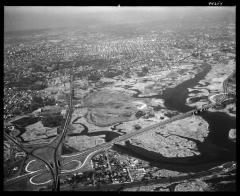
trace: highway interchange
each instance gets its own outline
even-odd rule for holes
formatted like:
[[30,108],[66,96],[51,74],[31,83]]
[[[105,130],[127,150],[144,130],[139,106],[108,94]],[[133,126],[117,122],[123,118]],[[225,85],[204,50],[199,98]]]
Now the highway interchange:
[[[38,185],[47,184],[53,181],[52,191],[60,191],[59,182],[59,176],[67,174],[71,174],[84,172],[84,167],[90,164],[88,163],[94,155],[102,151],[104,151],[112,147],[114,144],[128,140],[133,137],[154,129],[158,127],[163,127],[168,124],[177,120],[183,119],[187,117],[191,116],[215,106],[217,104],[221,104],[228,96],[224,96],[225,99],[220,99],[221,102],[216,103],[216,101],[197,109],[189,111],[185,113],[177,115],[171,118],[149,126],[114,139],[111,141],[85,150],[81,152],[68,155],[61,155],[62,151],[62,147],[69,125],[71,121],[73,109],[73,103],[74,89],[73,84],[74,80],[73,75],[73,71],[74,63],[70,70],[70,93],[68,111],[67,111],[65,123],[63,128],[61,134],[56,137],[51,143],[42,145],[32,149],[28,147],[22,145],[7,133],[3,133],[5,137],[13,142],[22,150],[26,152],[27,156],[31,156],[33,159],[30,160],[25,167],[26,174],[22,175],[9,179],[8,179],[3,183],[7,184],[11,184],[22,179],[29,178],[30,183],[34,185]],[[52,177],[52,179],[47,178],[44,182],[34,182],[34,178],[49,173],[49,170]],[[44,168],[35,170],[36,171],[29,170],[29,166],[35,164],[40,161],[45,165]],[[74,162],[78,164],[75,167],[70,169],[63,169],[66,165]],[[227,80],[228,80],[232,74],[223,82],[224,94],[229,95],[226,91]]]

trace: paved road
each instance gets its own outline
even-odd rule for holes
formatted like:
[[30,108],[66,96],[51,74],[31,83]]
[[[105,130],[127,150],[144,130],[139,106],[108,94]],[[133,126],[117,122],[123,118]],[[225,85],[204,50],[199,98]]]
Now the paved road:
[[[79,153],[68,155],[61,155],[61,146],[65,137],[67,130],[67,128],[71,120],[72,110],[72,96],[73,86],[71,85],[73,82],[73,77],[71,73],[70,80],[70,93],[71,91],[69,107],[64,127],[62,132],[60,136],[55,139],[51,144],[47,145],[49,148],[52,147],[54,148],[54,163],[53,168],[51,164],[53,162],[48,160],[47,161],[43,160],[35,155],[35,158],[42,161],[47,165],[51,172],[54,177],[55,181],[58,182],[58,176],[59,166],[62,165],[66,164],[74,160],[80,163],[76,168],[69,171],[60,172],[60,175],[67,173],[81,172],[81,170],[84,166],[88,164],[94,154],[112,147],[116,143],[128,140],[128,139],[159,127],[162,127],[168,124],[177,120],[183,119],[190,116],[206,110],[214,106],[214,103],[207,105],[203,106],[203,107],[198,109],[192,110],[183,114],[180,114],[171,118],[155,124],[125,135],[118,137],[107,143],[102,144],[85,150]],[[34,172],[35,175],[38,175],[38,173],[43,173],[47,172],[47,169],[44,169]],[[21,175],[20,177],[13,178],[12,181],[21,179]],[[55,168],[54,172],[51,171]],[[32,152],[30,155],[34,155]],[[12,182],[9,179],[8,182]],[[48,153],[47,151],[43,153]],[[32,175],[33,173],[28,174]],[[59,165],[59,161],[61,164]],[[28,175],[24,175],[24,177]]]
[[[73,107],[73,76],[73,68],[71,68],[75,65],[75,61],[72,67],[71,66],[70,79],[70,88],[69,105],[64,126],[62,131],[60,135],[55,138],[51,143],[43,144],[42,145],[35,148],[30,147],[28,146],[24,146],[16,141],[15,139],[6,133],[3,133],[5,137],[13,142],[28,155],[33,157],[47,165],[48,169],[51,173],[53,180],[53,190],[57,190],[59,183],[58,185],[59,180],[58,176],[60,164],[60,159],[62,151],[62,144],[67,132],[69,123],[71,122]],[[19,176],[16,178],[11,179],[14,181],[17,179],[21,179],[21,175],[19,178]],[[35,172],[30,172],[29,175],[35,174]],[[11,180],[7,180],[6,183],[11,183]],[[42,170],[38,170],[37,172],[44,172]],[[23,177],[24,177],[28,175],[24,175]],[[30,177],[30,183],[31,181],[32,177],[31,179]]]
[[[112,147],[115,143],[119,143],[120,142],[125,141],[133,137],[144,133],[153,129],[165,126],[168,124],[177,120],[180,120],[199,113],[204,111],[214,106],[214,104],[210,104],[198,109],[192,110],[183,114],[180,114],[175,116],[171,118],[155,124],[136,131],[119,137],[107,143],[104,143],[100,145],[87,149],[81,152],[68,155],[62,155],[60,160],[63,165],[70,162],[74,160],[78,161],[83,164],[79,164],[75,169],[73,169],[66,171],[62,171],[60,175],[68,173],[82,172],[82,168],[88,164],[91,159],[93,155],[100,152]],[[41,170],[36,172],[40,173],[44,173],[47,171],[45,170]]]
[[[107,143],[104,143],[100,145],[87,149],[81,152],[69,155],[62,155],[61,158],[61,164],[65,164],[72,161],[73,160],[77,160],[81,162],[83,164],[79,164],[76,168],[69,171],[66,171],[60,173],[62,174],[80,172],[82,172],[83,167],[87,165],[88,165],[93,155],[100,152],[112,147],[115,143],[119,143],[120,142],[125,141],[133,137],[154,129],[160,127],[162,127],[168,124],[177,120],[183,119],[190,116],[195,115],[196,113],[204,111],[204,110],[200,109],[196,109],[198,110],[192,110],[186,113],[182,114],[180,114],[171,118],[147,127],[128,134],[119,137]],[[43,173],[47,172],[46,168],[45,170],[41,170],[34,173],[34,175],[38,175],[38,173]],[[208,104],[210,105],[205,106],[205,110],[209,108],[212,107],[212,104]],[[15,180],[17,179],[13,179],[11,180]]]
[[72,67],[71,65],[70,76],[70,95],[69,106],[65,122],[62,132],[59,138],[54,151],[54,157],[55,175],[55,181],[56,183],[55,190],[59,190],[59,185],[60,187],[59,180],[59,176],[58,178],[60,168],[61,166],[60,162],[60,158],[62,153],[62,147],[64,138],[65,139],[67,131],[68,131],[68,127],[70,123],[72,118],[73,108],[73,103],[74,89],[73,84],[74,80],[73,73],[73,65],[75,68],[75,62],[74,62]]
[[[125,141],[133,137],[154,129],[160,127],[162,127],[168,124],[177,120],[183,119],[190,116],[194,115],[200,112],[202,112],[214,106],[214,104],[209,104],[200,109],[192,110],[183,114],[180,114],[175,116],[171,118],[155,124],[136,131],[119,137],[107,143],[104,143],[100,145],[87,149],[79,153],[77,153],[69,155],[62,155],[60,160],[62,164],[65,164],[73,160],[73,159],[78,160],[82,162],[83,163],[74,169],[68,172],[63,172],[65,173],[80,172],[83,167],[87,164],[88,164],[91,159],[92,156],[97,153],[105,150],[112,147],[115,143],[119,143],[120,142]],[[65,134],[67,129],[64,129],[64,132],[62,132],[62,136]],[[70,111],[67,116],[69,116],[67,119],[69,119],[71,115],[70,115]],[[37,171],[40,172],[45,172],[43,171]],[[62,140],[59,141],[62,142]]]
[[[76,159],[81,161],[82,163],[82,165],[76,168],[75,171],[78,171],[86,165],[93,155],[99,151],[105,150],[112,147],[113,144],[116,143],[130,139],[130,138],[141,134],[147,131],[149,131],[155,128],[164,126],[171,122],[185,118],[192,115],[195,110],[193,110],[186,113],[178,115],[164,121],[147,127],[136,131],[119,137],[107,143],[104,143],[100,145],[96,146],[92,148],[87,149],[79,153],[77,153],[69,155],[63,155],[61,156],[61,160],[62,164],[71,161],[72,159]],[[62,137],[64,133],[62,131]],[[40,172],[45,172],[43,171],[37,171]]]
[[236,70],[235,70],[224,80],[223,85],[223,89],[224,93],[234,93],[230,91],[229,91],[227,87],[229,82],[229,79],[233,77],[234,74],[236,74]]
[[229,162],[211,169],[207,171],[199,172],[193,174],[181,175],[183,176],[170,177],[154,179],[138,181],[129,182],[129,183],[112,184],[102,185],[98,187],[88,186],[89,187],[83,186],[78,186],[74,188],[70,185],[66,185],[62,187],[63,192],[64,191],[73,191],[71,190],[78,191],[88,191],[109,190],[117,190],[125,188],[129,188],[139,186],[144,186],[156,184],[164,184],[168,183],[170,184],[180,182],[182,182],[186,180],[191,180],[199,178],[209,178],[207,179],[215,178],[222,174],[224,174],[231,171],[236,170],[236,163],[234,162]]

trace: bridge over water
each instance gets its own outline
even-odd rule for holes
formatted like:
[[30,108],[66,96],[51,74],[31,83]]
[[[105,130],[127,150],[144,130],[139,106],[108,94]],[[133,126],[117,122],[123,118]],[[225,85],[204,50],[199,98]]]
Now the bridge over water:
[[[6,133],[4,135],[6,138],[12,141],[22,150],[27,153],[28,157],[30,156],[34,158],[32,160],[31,158],[25,168],[28,173],[5,181],[4,184],[10,184],[25,178],[30,178],[30,183],[37,185],[46,184],[52,182],[52,178],[53,180],[54,190],[58,190],[59,186],[59,176],[62,176],[66,174],[70,174],[82,172],[84,171],[85,167],[90,165],[90,161],[93,156],[98,153],[106,150],[112,147],[114,144],[128,140],[133,137],[139,135],[157,128],[163,127],[172,122],[186,118],[204,111],[212,107],[215,107],[216,104],[222,104],[223,98],[218,101],[212,101],[212,103],[204,106],[200,108],[192,110],[182,114],[177,115],[171,118],[130,133],[116,138],[111,141],[85,150],[78,153],[67,155],[62,155],[62,147],[68,128],[69,123],[70,125],[73,109],[73,103],[72,103],[74,92],[73,82],[74,80],[73,75],[73,71],[71,68],[70,79],[70,96],[69,105],[64,126],[62,131],[60,135],[55,138],[51,143],[47,144],[43,144],[37,147],[32,148],[31,146],[24,146],[14,140],[11,136]],[[45,176],[45,181],[38,183],[34,183],[33,180],[35,178]],[[210,97],[210,100],[214,100],[214,97],[222,95],[225,99],[229,93],[223,93]],[[36,170],[32,171],[28,169],[34,163]],[[39,169],[39,162],[45,166],[43,168]],[[45,175],[50,174],[52,175]]]

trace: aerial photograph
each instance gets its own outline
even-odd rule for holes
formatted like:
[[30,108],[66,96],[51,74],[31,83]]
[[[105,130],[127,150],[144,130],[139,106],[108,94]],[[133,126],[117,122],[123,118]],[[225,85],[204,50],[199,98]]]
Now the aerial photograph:
[[135,192],[217,192],[236,191],[236,35],[236,6],[122,6],[4,6],[4,58],[3,137],[3,191],[94,191]]

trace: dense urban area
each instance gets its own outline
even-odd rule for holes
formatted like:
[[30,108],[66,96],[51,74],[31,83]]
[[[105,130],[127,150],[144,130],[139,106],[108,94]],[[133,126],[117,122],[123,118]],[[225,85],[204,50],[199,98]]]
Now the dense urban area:
[[[183,25],[179,23],[162,24],[154,21],[142,24],[121,24],[109,26],[105,24],[80,28],[65,28],[10,32],[5,32],[4,39],[4,134],[8,135],[4,139],[4,190],[48,191],[52,189],[53,180],[48,165],[31,155],[37,155],[51,164],[51,147],[59,140],[62,146],[59,171],[59,189],[66,191],[100,191],[220,191],[235,190],[236,159],[235,155],[236,133],[236,98],[235,21],[229,20],[210,23],[205,21]],[[154,128],[138,135],[133,134],[144,128],[170,119],[175,116],[203,107],[209,104],[217,104],[205,111],[178,119],[163,126]],[[129,139],[116,139],[129,134]],[[111,147],[107,146],[107,142],[112,142]],[[21,144],[22,148],[15,144]]]

